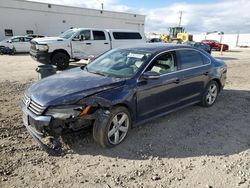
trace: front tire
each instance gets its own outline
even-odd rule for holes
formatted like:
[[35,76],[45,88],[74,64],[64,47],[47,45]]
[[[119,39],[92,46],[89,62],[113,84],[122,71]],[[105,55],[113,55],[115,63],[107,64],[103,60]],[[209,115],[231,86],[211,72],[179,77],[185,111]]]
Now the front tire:
[[60,52],[57,53],[53,55],[51,60],[52,62],[52,64],[56,65],[58,70],[66,70],[64,69],[68,68],[69,64],[69,58],[67,54]]
[[111,110],[111,111],[109,119],[106,124],[101,124],[104,122],[100,121],[96,121],[94,124],[93,129],[93,137],[96,142],[100,145],[105,148],[109,148],[118,145],[122,142],[123,142],[127,135],[132,123],[131,116],[127,108],[126,108],[122,106],[118,106]]
[[219,86],[217,82],[213,80],[211,81],[210,81],[206,88],[204,93],[202,97],[202,100],[201,105],[205,107],[209,107],[213,105],[215,102],[217,98],[219,91]]

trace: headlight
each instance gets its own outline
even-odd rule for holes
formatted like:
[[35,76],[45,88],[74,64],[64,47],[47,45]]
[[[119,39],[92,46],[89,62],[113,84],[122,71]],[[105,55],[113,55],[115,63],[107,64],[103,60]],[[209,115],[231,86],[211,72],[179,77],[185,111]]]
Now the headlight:
[[84,115],[88,113],[90,107],[88,106],[86,107],[74,105],[72,107],[72,105],[70,106],[64,106],[56,107],[52,107],[47,110],[46,115],[53,116],[55,118],[61,119],[65,119],[72,118]]
[[47,44],[43,45],[39,44],[37,46],[36,44],[36,49],[40,51],[45,51],[49,50],[49,46]]

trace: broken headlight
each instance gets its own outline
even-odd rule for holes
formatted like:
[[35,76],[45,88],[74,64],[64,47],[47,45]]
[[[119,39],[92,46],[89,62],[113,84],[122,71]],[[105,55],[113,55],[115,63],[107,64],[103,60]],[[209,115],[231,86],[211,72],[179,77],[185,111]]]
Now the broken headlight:
[[65,119],[72,118],[80,116],[87,114],[88,111],[90,107],[88,106],[86,107],[74,105],[69,105],[71,106],[66,106],[52,107],[47,110],[46,115],[51,116],[55,118],[61,119]]

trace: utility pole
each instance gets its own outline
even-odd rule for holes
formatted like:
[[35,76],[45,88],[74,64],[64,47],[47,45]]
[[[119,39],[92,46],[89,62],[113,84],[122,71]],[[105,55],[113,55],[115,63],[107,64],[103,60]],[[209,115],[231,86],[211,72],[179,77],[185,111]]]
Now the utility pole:
[[179,28],[181,26],[182,18],[183,11],[178,12],[180,13],[179,22]]
[[238,47],[239,41],[240,30],[239,32],[238,30],[237,34],[236,43],[236,47]]

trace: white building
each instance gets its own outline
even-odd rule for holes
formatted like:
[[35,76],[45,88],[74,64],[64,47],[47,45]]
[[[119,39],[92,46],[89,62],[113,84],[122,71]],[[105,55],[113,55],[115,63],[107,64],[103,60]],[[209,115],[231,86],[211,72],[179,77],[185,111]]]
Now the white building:
[[75,7],[33,2],[26,1],[22,0],[0,0],[0,40],[12,36],[18,35],[33,34],[31,33],[49,36],[56,36],[72,27],[85,27],[90,28],[113,29],[124,29],[137,30],[144,31],[145,16],[136,14],[116,12],[103,10],[99,10]]

